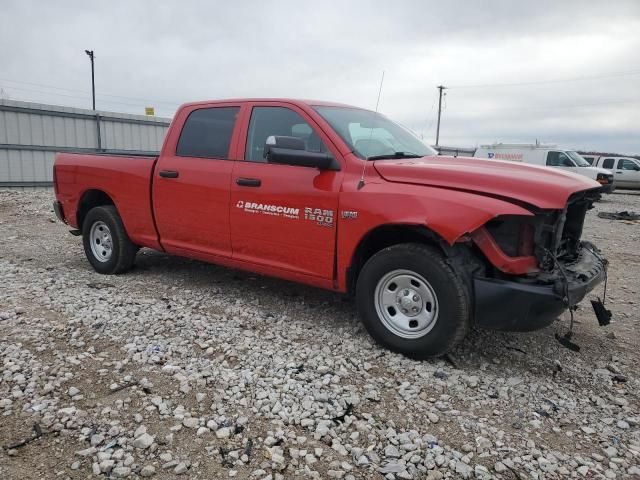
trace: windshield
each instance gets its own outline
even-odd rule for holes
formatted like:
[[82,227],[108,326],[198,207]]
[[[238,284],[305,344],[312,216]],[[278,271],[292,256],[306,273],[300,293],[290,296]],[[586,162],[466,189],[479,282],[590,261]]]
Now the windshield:
[[437,155],[436,151],[425,144],[407,129],[379,114],[371,111],[356,108],[340,107],[317,106],[313,107],[331,126],[359,158],[372,160],[386,158],[407,158]]
[[571,158],[578,167],[590,167],[591,165],[580,155],[577,152],[573,151],[566,151],[565,153]]

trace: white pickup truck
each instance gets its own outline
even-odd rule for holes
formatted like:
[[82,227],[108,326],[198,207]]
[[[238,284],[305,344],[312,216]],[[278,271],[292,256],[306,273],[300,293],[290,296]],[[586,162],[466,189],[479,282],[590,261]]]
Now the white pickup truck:
[[609,170],[591,165],[583,158],[577,152],[560,148],[556,145],[544,144],[509,144],[498,143],[490,145],[482,145],[476,151],[473,157],[496,160],[506,160],[557,168],[584,176],[597,181],[602,185],[600,193],[611,193],[614,189],[614,174]]
[[605,156],[591,155],[583,155],[586,161],[594,167],[609,169],[613,172],[615,185],[620,188],[633,189],[640,189],[640,160],[629,157],[622,157],[606,155]]

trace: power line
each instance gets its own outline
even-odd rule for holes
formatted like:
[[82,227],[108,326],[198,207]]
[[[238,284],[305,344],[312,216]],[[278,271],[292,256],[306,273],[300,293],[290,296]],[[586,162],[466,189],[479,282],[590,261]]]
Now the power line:
[[578,81],[586,81],[593,80],[614,78],[640,75],[640,70],[636,71],[622,72],[595,76],[576,77],[570,78],[546,80],[522,82],[505,83],[485,84],[455,85],[446,88],[454,89],[475,88],[485,88],[504,87],[536,85],[547,84],[564,83]]
[[[0,82],[13,83],[21,85],[26,85],[69,92],[86,94],[86,91],[78,89],[73,89],[50,85],[30,82],[12,80],[8,79],[0,79]],[[161,103],[173,106],[178,106],[182,102],[159,100],[160,99],[146,98],[142,99],[134,97],[112,94],[101,92],[97,92],[97,94],[103,97],[107,97],[120,98],[139,101],[148,102]],[[18,87],[13,87],[7,86],[7,88],[16,88]]]
[[[557,110],[586,107],[627,104],[635,104],[640,103],[640,100],[632,99],[634,100],[626,100],[606,102],[600,102],[565,105],[534,107],[516,107],[492,108],[480,111],[481,113],[499,111],[542,111]],[[459,110],[454,109],[448,112],[455,113],[457,112],[472,113],[469,109]]]
[[[6,85],[3,87],[5,91],[16,91],[34,93],[44,95],[60,97],[69,98],[77,100],[90,100],[92,96],[86,95],[71,95],[62,93],[45,91],[34,89],[28,89],[19,87],[7,86]],[[120,101],[114,100],[104,100],[103,98],[102,102],[107,104],[122,105],[133,107],[138,107],[145,106],[144,100],[137,103]]]
[[424,127],[422,131],[422,137],[426,136],[428,134],[432,127],[434,123],[436,118],[433,114],[435,106],[436,99],[435,97],[432,103],[427,116],[425,119]]

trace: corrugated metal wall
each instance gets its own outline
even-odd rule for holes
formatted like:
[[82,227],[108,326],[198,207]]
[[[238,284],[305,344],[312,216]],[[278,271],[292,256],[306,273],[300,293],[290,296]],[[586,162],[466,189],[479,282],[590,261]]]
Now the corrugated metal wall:
[[0,186],[29,186],[50,185],[52,181],[52,169],[55,153],[60,151],[89,153],[96,152],[118,153],[125,152],[156,154],[160,150],[170,119],[164,118],[80,109],[0,99]]

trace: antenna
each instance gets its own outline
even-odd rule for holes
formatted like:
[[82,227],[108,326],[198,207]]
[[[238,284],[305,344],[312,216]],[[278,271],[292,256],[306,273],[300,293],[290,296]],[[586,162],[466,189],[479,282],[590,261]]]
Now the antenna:
[[[358,183],[357,190],[360,190],[365,184],[365,179],[366,168],[368,164],[368,160],[365,159],[365,164],[364,162],[361,177]],[[380,85],[376,105],[375,112],[377,115],[378,111],[379,104],[384,78],[385,72],[383,69]],[[373,133],[373,127],[372,125],[370,135],[370,141]]]

